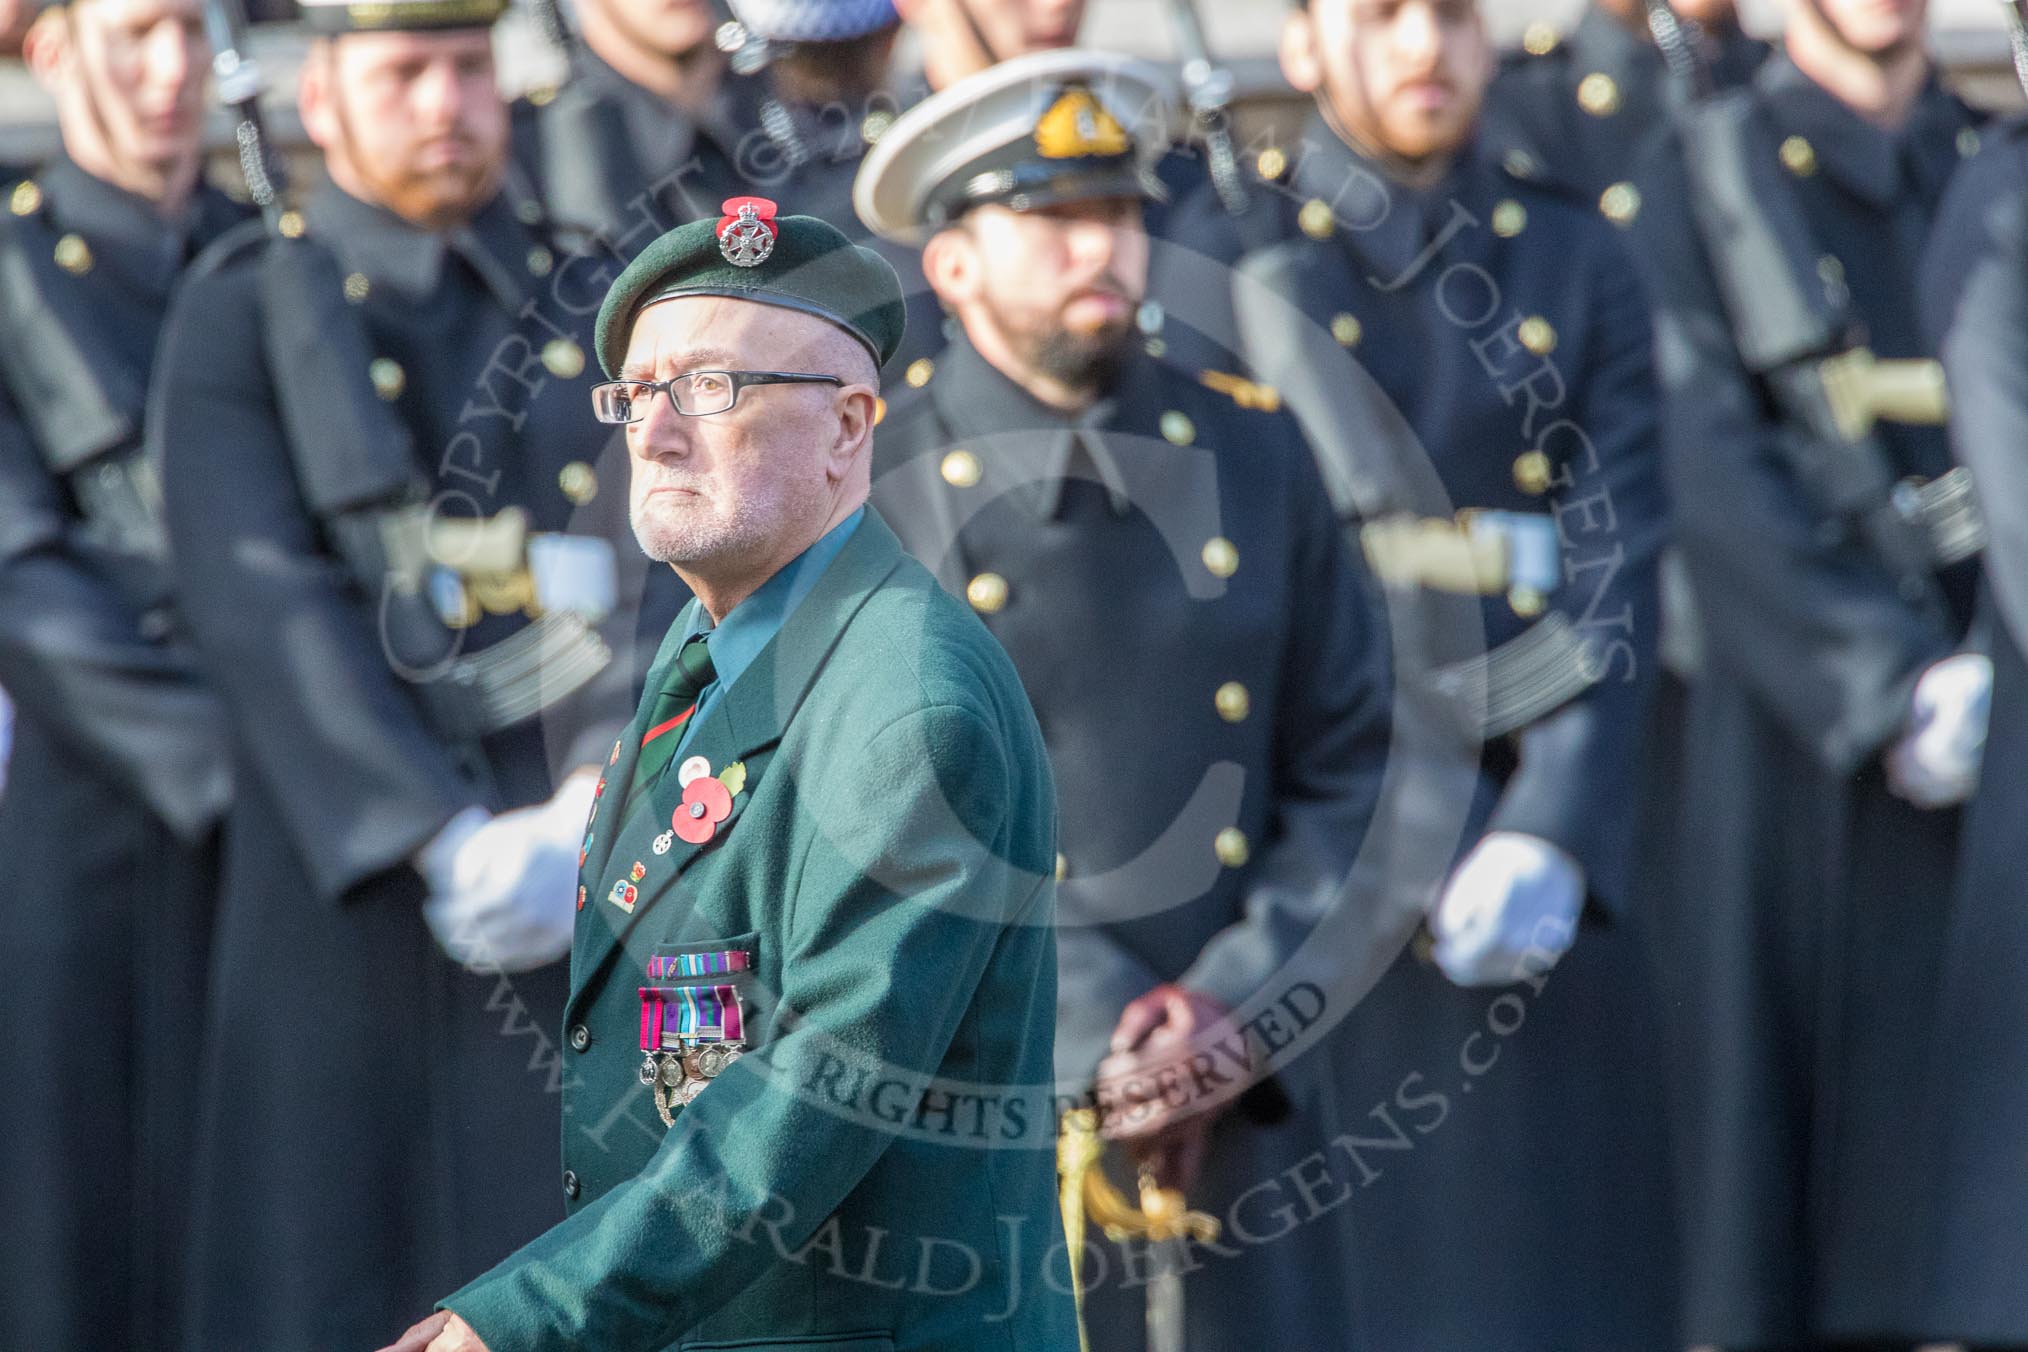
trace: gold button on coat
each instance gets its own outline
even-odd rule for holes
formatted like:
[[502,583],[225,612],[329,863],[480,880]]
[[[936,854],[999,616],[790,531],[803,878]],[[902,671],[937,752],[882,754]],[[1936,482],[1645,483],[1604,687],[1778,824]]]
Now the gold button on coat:
[[976,611],[982,614],[993,614],[1002,610],[1009,600],[1009,587],[1005,578],[997,573],[987,572],[974,576],[966,587],[966,598]]
[[1594,72],[1582,78],[1577,90],[1577,99],[1581,108],[1587,113],[1597,117],[1606,117],[1615,114],[1621,106],[1621,96],[1619,88],[1613,78],[1601,72]]
[[1239,556],[1236,546],[1223,536],[1210,539],[1202,548],[1201,557],[1207,571],[1219,578],[1230,578],[1236,571],[1239,564]]
[[1600,198],[1600,209],[1603,215],[1615,225],[1626,226],[1634,221],[1640,209],[1641,199],[1638,189],[1629,182],[1622,181],[1613,184],[1605,189]]
[[559,488],[568,501],[576,505],[585,505],[596,497],[598,487],[596,473],[588,463],[581,461],[574,461],[564,467],[559,476]]
[[582,374],[586,365],[585,354],[581,346],[571,338],[557,337],[546,342],[541,353],[541,360],[550,374],[560,379],[571,380]]
[[55,245],[54,258],[59,267],[72,275],[81,276],[92,270],[94,262],[92,252],[84,239],[73,233],[62,236]]
[[977,456],[968,450],[958,449],[950,452],[943,457],[940,467],[941,475],[947,483],[955,487],[968,488],[976,485],[982,477],[982,466]]
[[398,398],[405,388],[405,371],[399,362],[391,358],[381,357],[373,360],[369,365],[368,374],[376,393],[384,400],[391,402]]
[[1221,685],[1215,693],[1214,704],[1219,715],[1225,722],[1237,724],[1245,720],[1250,712],[1250,695],[1244,684],[1232,680]]

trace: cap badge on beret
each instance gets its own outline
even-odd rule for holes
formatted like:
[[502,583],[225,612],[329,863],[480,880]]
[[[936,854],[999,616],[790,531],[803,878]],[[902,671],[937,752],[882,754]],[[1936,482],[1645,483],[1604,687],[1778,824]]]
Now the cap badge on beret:
[[766,261],[774,251],[779,228],[775,222],[777,207],[773,201],[757,197],[735,197],[722,203],[723,214],[716,229],[720,252],[727,262],[739,267],[757,267]]
[[1073,86],[1064,90],[1036,123],[1034,138],[1037,153],[1044,158],[1059,159],[1127,154],[1132,148],[1127,131],[1086,86]]

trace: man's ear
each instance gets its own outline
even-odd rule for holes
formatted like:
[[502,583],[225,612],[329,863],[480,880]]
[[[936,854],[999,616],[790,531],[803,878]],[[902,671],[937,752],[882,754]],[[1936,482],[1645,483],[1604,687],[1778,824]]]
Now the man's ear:
[[1322,63],[1315,23],[1307,9],[1301,10],[1291,9],[1286,15],[1280,32],[1278,55],[1281,70],[1288,83],[1300,93],[1314,94],[1323,82]]
[[310,141],[321,149],[328,149],[339,140],[333,101],[336,53],[331,40],[324,38],[313,42],[299,70],[298,111],[304,130]]
[[862,460],[870,465],[873,428],[877,421],[880,401],[872,386],[852,383],[838,393],[839,432],[826,462],[826,476],[835,482],[845,479]]
[[981,261],[976,243],[962,226],[953,226],[937,232],[925,243],[922,254],[922,265],[925,279],[946,307],[954,312],[960,306],[976,300],[982,285]]
[[40,86],[52,94],[58,94],[64,84],[66,64],[75,54],[67,16],[62,5],[53,5],[42,10],[31,23],[23,39],[22,58]]

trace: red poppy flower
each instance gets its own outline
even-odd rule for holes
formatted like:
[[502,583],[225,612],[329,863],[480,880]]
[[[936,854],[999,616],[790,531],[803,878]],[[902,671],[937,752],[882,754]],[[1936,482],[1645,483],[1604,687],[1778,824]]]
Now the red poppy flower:
[[672,815],[672,828],[677,838],[694,845],[701,845],[711,839],[717,825],[731,815],[732,795],[718,778],[706,775],[695,779],[686,787],[681,804]]

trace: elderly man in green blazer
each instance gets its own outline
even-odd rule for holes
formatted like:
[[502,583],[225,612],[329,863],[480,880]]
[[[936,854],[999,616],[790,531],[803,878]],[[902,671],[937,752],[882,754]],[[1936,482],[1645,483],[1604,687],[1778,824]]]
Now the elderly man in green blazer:
[[1050,1088],[1054,1005],[1054,793],[1033,713],[1007,657],[968,610],[945,594],[866,504],[879,366],[901,337],[901,289],[889,265],[822,222],[746,197],[657,241],[618,278],[599,315],[597,414],[628,426],[633,528],[646,553],[671,564],[696,594],[658,654],[639,712],[608,762],[583,847],[563,1080],[565,1221],[453,1295],[393,1345],[397,1352],[653,1352],[663,1349],[1073,1349],[1077,1342],[1056,1204]]

